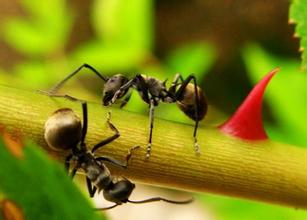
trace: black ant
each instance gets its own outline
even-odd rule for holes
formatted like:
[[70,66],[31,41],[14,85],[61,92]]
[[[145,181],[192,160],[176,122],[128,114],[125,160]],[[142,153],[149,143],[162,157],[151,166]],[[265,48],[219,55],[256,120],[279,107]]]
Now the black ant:
[[[154,107],[158,105],[160,101],[168,103],[172,103],[176,102],[177,106],[190,118],[195,121],[193,137],[194,139],[194,145],[195,151],[198,155],[200,152],[199,146],[197,140],[197,130],[199,121],[203,119],[207,112],[207,102],[205,96],[200,87],[197,86],[195,75],[190,75],[184,80],[180,74],[176,74],[171,85],[167,90],[166,85],[166,81],[163,82],[155,78],[145,76],[138,74],[134,77],[130,79],[120,74],[116,74],[109,78],[102,76],[98,71],[88,64],[84,64],[77,69],[60,82],[53,87],[46,93],[51,96],[60,96],[55,94],[66,82],[83,68],[87,68],[89,69],[105,82],[102,97],[103,95],[102,101],[104,106],[108,106],[114,103],[117,99],[124,98],[120,107],[123,107],[129,100],[131,96],[131,92],[127,92],[131,87],[137,90],[141,97],[149,106],[150,111],[149,116],[150,123],[149,134],[146,157],[149,158],[151,153],[152,137],[154,111]],[[189,83],[193,80],[193,84]]]
[[45,131],[44,136],[47,143],[51,148],[58,150],[67,150],[71,149],[71,153],[66,158],[65,165],[68,172],[72,163],[72,170],[70,174],[72,178],[73,178],[78,170],[82,169],[86,176],[87,187],[90,197],[94,196],[97,190],[99,193],[103,189],[103,195],[106,200],[116,203],[113,206],[97,209],[102,210],[113,208],[124,203],[145,203],[157,201],[164,201],[169,203],[182,204],[186,204],[192,202],[192,199],[184,201],[174,201],[158,197],[137,201],[130,200],[129,198],[135,186],[132,182],[125,178],[119,179],[111,175],[110,171],[104,163],[106,161],[123,168],[127,168],[129,160],[132,154],[132,151],[139,147],[139,146],[134,147],[129,150],[124,163],[112,158],[104,156],[96,157],[95,152],[100,148],[116,139],[120,136],[119,132],[116,128],[110,121],[110,114],[107,121],[107,122],[111,130],[115,131],[114,135],[98,143],[90,150],[86,146],[85,140],[87,132],[88,122],[87,105],[84,101],[82,104],[83,116],[83,127],[79,118],[71,109],[65,108],[60,109],[54,112],[52,116],[45,122]]

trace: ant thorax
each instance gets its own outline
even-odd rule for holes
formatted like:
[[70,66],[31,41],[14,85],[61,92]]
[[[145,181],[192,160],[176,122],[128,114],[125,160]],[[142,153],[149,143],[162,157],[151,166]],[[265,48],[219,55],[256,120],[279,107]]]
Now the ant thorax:
[[[141,75],[143,78],[145,82],[148,89],[149,94],[153,97],[155,97],[162,98],[162,99],[167,97],[167,92],[165,84],[165,80],[164,82],[155,78],[149,76]],[[140,94],[142,91],[138,90]]]
[[111,174],[109,170],[104,164],[97,161],[96,161],[94,157],[92,158],[88,158],[88,160],[83,163],[81,163],[81,167],[84,171],[86,175],[91,181],[98,189],[99,191],[104,189],[108,187],[112,181]]

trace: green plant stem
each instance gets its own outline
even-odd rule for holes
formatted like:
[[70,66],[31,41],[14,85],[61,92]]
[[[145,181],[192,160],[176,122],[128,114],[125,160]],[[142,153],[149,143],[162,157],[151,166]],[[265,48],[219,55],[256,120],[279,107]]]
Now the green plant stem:
[[[149,160],[145,160],[145,154],[148,135],[148,119],[147,115],[141,115],[113,108],[105,108],[98,104],[89,103],[89,126],[87,138],[88,147],[113,134],[106,124],[107,111],[112,110],[112,121],[121,133],[121,137],[101,149],[96,155],[105,155],[124,160],[127,150],[133,146],[140,145],[141,149],[134,151],[128,169],[111,168],[115,175],[121,175],[139,182],[191,191],[208,192],[262,201],[299,208],[307,208],[307,150],[297,147],[268,140],[262,141],[244,141],[224,134],[214,127],[200,127],[198,137],[201,148],[201,156],[196,156],[193,149],[193,140],[192,136],[193,126],[176,123],[155,118],[153,138],[152,154]],[[63,161],[68,152],[60,152],[49,150],[44,140],[44,124],[48,117],[57,109],[63,107],[71,108],[81,115],[81,104],[61,98],[51,98],[32,91],[27,91],[4,86],[0,86],[0,124],[4,125],[10,132],[20,132],[24,137],[32,139],[58,160]]]

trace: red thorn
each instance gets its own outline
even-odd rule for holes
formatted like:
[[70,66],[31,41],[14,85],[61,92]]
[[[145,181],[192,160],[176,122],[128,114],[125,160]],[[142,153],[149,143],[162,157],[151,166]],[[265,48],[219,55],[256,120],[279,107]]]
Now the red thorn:
[[219,126],[219,128],[222,132],[245,139],[252,140],[260,140],[267,139],[268,137],[265,131],[263,126],[261,108],[262,110],[263,96],[264,92],[270,80],[279,69],[280,68],[275,68],[270,72],[260,81],[257,84],[252,90],[241,105],[230,119],[229,118],[226,122]]

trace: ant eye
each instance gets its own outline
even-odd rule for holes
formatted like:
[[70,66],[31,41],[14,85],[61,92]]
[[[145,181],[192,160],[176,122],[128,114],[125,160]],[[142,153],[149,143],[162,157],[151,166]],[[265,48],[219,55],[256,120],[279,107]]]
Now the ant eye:
[[107,91],[105,94],[105,96],[112,96],[113,94],[113,92],[111,91]]

